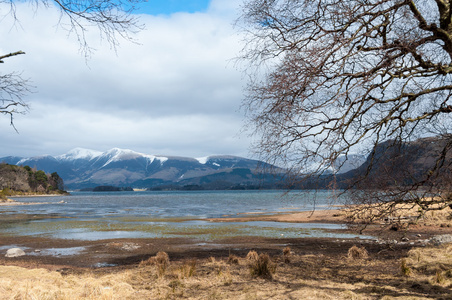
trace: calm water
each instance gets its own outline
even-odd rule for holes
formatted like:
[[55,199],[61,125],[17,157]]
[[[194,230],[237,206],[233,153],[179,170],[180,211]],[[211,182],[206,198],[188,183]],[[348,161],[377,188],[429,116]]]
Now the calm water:
[[0,207],[0,214],[4,216],[9,214],[27,216],[27,221],[3,223],[0,227],[0,235],[28,235],[58,238],[88,240],[123,238],[156,238],[187,237],[203,240],[212,240],[237,236],[294,237],[335,237],[352,238],[356,235],[334,233],[330,230],[343,228],[341,225],[327,224],[309,224],[255,221],[251,222],[209,222],[207,218],[240,217],[245,214],[262,215],[286,212],[308,211],[314,209],[324,209],[342,202],[330,192],[293,192],[286,195],[279,191],[203,191],[201,192],[135,192],[99,193],[73,192],[71,196],[19,198],[14,199],[23,202],[38,202],[44,204]]

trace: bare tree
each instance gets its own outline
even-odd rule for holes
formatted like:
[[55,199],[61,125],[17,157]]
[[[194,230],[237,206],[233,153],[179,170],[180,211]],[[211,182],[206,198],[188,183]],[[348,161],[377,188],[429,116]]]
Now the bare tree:
[[[136,9],[136,5],[146,0],[85,0],[77,1],[71,0],[67,1],[53,0],[29,0],[36,10],[40,6],[49,7],[53,6],[60,10],[60,16],[59,20],[55,20],[58,25],[72,34],[74,34],[80,46],[80,50],[85,56],[85,58],[89,58],[93,50],[89,45],[86,34],[91,27],[97,27],[100,34],[100,38],[106,40],[115,50],[121,38],[132,42],[132,35],[143,28],[136,17],[132,12]],[[14,126],[13,119],[14,115],[27,112],[28,107],[27,103],[22,98],[30,92],[31,87],[28,80],[23,78],[20,73],[9,73],[0,75],[0,113],[9,116],[11,121],[11,125]],[[6,14],[10,14],[17,22],[15,1],[11,0],[0,0],[0,4],[4,8],[8,8]],[[0,63],[4,63],[6,59],[26,53],[22,51],[17,51],[8,54],[0,55]]]
[[[448,195],[450,186],[445,183],[444,174],[449,174],[452,139],[450,135],[450,114],[452,110],[452,1],[442,0],[247,0],[243,7],[243,14],[236,24],[244,30],[246,44],[241,58],[249,62],[247,69],[250,79],[244,106],[254,135],[258,138],[257,147],[264,160],[290,169],[292,174],[321,175],[335,170],[339,158],[370,149],[366,170],[352,186],[355,198],[362,202],[367,198],[371,204],[394,201],[420,204],[423,209],[443,208],[452,203]],[[440,136],[442,148],[435,152],[435,158],[421,174],[403,174],[412,180],[386,182],[380,189],[369,185],[377,182],[376,177],[368,176],[376,165],[377,152],[383,142],[389,149],[387,153],[392,153],[407,143],[426,136]],[[402,152],[398,157],[407,157]]]

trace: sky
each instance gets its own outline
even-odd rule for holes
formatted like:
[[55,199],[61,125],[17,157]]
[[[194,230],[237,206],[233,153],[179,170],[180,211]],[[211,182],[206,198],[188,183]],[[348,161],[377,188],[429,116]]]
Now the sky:
[[232,24],[237,17],[241,0],[184,1],[180,0],[150,0],[139,9],[140,20],[147,28],[134,36],[136,43],[120,40],[120,46],[115,50],[94,30],[89,30],[86,34],[90,46],[97,49],[87,61],[81,51],[76,36],[64,29],[65,19],[59,21],[59,14],[54,8],[41,6],[36,8],[27,2],[17,4],[16,11],[17,22],[4,9],[0,9],[2,17],[0,53],[4,54],[21,50],[27,54],[6,59],[0,73],[19,72],[23,78],[28,78],[34,91],[23,98],[30,106],[28,114],[15,116],[14,122],[18,133],[10,126],[8,117],[0,116],[0,156],[16,156],[61,155],[76,147],[105,151],[116,147],[154,155],[198,157],[220,154],[236,155],[250,157],[250,141],[248,135],[241,133],[244,125],[244,114],[240,107],[246,82],[242,72],[234,61],[243,46],[239,34]]

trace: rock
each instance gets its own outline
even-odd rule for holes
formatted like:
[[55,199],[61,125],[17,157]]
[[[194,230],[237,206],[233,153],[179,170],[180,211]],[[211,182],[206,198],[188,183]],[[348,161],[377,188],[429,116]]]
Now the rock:
[[437,246],[447,243],[452,243],[452,235],[450,234],[445,234],[443,235],[439,235],[435,236],[430,239],[430,243],[432,243]]
[[26,255],[24,251],[22,249],[18,248],[12,248],[7,250],[5,257],[18,257]]
[[133,243],[124,243],[122,247],[123,250],[130,251],[136,250],[137,249],[141,247],[137,244]]
[[406,242],[410,241],[409,240],[409,238],[405,237],[404,236],[401,240],[401,241]]
[[131,251],[141,248],[141,246],[135,243],[127,243],[113,242],[108,244],[106,246],[122,249],[120,250]]

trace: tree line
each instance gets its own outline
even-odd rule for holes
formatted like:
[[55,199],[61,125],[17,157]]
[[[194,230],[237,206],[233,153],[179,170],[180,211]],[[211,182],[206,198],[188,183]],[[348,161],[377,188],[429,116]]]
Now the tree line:
[[17,194],[27,194],[31,193],[35,194],[45,194],[64,193],[64,180],[55,172],[48,174],[41,170],[27,166],[22,167],[20,166],[6,164],[2,163],[0,166],[0,186],[2,198]]

